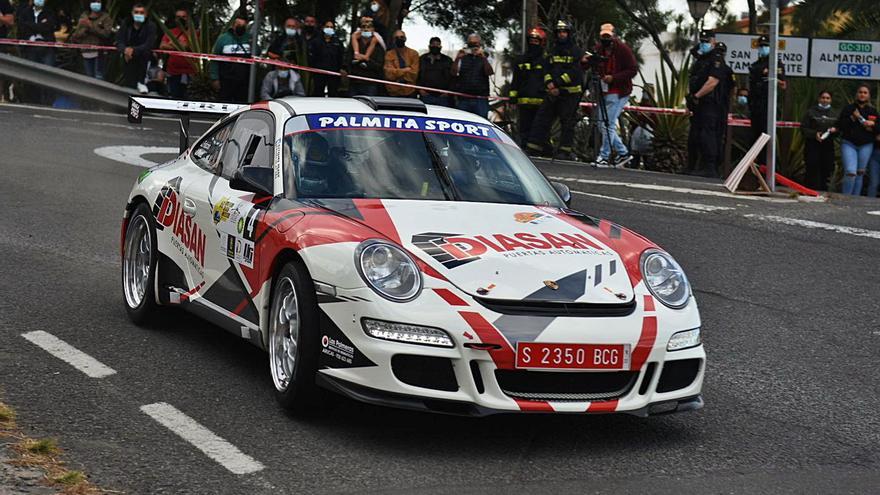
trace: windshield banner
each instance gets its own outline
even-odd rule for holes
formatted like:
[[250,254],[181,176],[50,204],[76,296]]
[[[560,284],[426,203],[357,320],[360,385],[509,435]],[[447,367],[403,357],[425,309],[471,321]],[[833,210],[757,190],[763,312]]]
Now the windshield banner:
[[491,126],[471,122],[427,117],[360,114],[315,114],[307,116],[309,128],[313,130],[332,129],[363,129],[417,131],[464,135],[496,140],[500,140],[499,136]]

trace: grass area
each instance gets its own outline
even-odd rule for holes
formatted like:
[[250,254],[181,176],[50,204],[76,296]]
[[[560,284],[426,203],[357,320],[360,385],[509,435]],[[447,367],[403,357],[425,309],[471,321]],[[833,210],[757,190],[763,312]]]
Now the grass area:
[[22,433],[15,421],[16,415],[13,409],[0,401],[0,443],[8,443],[13,454],[18,456],[8,463],[15,466],[24,466],[31,469],[39,469],[45,473],[43,483],[56,489],[63,495],[93,495],[105,493],[120,493],[98,488],[89,482],[85,473],[81,471],[67,469],[64,462],[59,458],[63,452],[59,446],[57,440],[51,438],[39,439],[30,438]]

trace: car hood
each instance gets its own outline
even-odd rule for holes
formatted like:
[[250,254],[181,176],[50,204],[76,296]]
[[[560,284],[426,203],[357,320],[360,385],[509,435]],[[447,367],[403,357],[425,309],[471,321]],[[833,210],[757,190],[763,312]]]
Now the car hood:
[[570,302],[608,304],[629,303],[633,298],[633,287],[621,254],[627,257],[629,269],[633,270],[632,253],[619,253],[612,248],[613,242],[598,227],[598,222],[588,217],[577,218],[557,208],[503,204],[408,200],[321,201],[323,206],[369,226],[397,242],[460,289],[473,296],[496,300],[540,302]]

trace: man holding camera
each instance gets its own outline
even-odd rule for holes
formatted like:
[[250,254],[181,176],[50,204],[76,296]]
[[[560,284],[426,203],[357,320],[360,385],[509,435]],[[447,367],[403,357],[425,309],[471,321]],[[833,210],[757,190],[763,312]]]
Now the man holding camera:
[[456,78],[456,90],[463,93],[481,96],[476,98],[472,97],[457,97],[457,108],[487,118],[489,110],[488,100],[489,92],[489,78],[495,73],[482,46],[481,38],[477,33],[472,33],[467,38],[467,47],[459,51],[454,61],[452,69],[453,74]]
[[617,129],[618,120],[625,106],[628,102],[633,88],[632,79],[638,74],[638,66],[632,50],[616,35],[614,25],[607,23],[600,26],[599,42],[595,48],[596,53],[600,55],[602,60],[598,67],[604,95],[602,102],[604,105],[607,118],[606,127],[602,135],[603,141],[595,165],[600,168],[612,166],[610,158],[612,147],[616,156],[613,163],[614,167],[624,167],[632,158],[627,148],[619,136]]
[[533,155],[542,154],[549,148],[549,132],[555,119],[559,118],[561,127],[559,148],[556,157],[565,160],[576,160],[572,146],[579,105],[583,89],[583,70],[580,63],[582,51],[573,42],[571,24],[565,20],[558,20],[555,30],[556,39],[552,50],[548,55],[549,61],[544,79],[546,94],[533,123],[528,141],[527,152]]

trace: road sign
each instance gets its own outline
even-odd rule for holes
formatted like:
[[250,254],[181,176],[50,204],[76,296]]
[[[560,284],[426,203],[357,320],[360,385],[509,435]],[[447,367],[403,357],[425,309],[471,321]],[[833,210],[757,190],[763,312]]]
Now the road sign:
[[[716,41],[723,42],[728,46],[726,61],[733,71],[738,74],[748,74],[749,66],[758,59],[758,43],[759,35],[716,33]],[[779,43],[779,59],[783,62],[787,77],[806,77],[808,73],[807,63],[809,59],[809,50],[810,42],[809,38],[789,37],[781,37]]]
[[813,77],[867,80],[867,79],[880,80],[880,42],[827,39],[813,39],[812,46],[810,76]]

